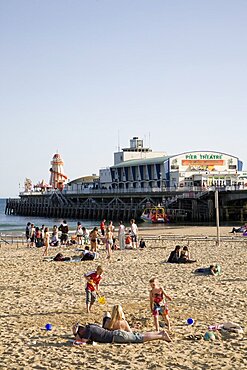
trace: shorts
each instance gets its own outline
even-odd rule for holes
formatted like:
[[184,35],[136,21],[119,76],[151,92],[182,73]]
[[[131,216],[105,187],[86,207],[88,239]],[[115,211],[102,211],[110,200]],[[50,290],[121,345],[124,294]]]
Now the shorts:
[[132,237],[131,238],[132,242],[138,243],[137,242],[137,235],[135,234],[130,236]]
[[86,304],[94,304],[96,300],[97,297],[96,292],[97,291],[92,291],[86,288],[85,290],[86,292]]
[[114,330],[113,333],[113,343],[142,343],[144,342],[144,338],[143,334],[135,332],[128,332],[120,330]]
[[61,237],[61,242],[69,240],[68,239],[68,234],[63,234],[62,232]]
[[169,315],[169,313],[168,306],[166,305],[160,306],[160,305],[155,303],[154,306],[154,308],[152,312],[153,316],[165,315]]

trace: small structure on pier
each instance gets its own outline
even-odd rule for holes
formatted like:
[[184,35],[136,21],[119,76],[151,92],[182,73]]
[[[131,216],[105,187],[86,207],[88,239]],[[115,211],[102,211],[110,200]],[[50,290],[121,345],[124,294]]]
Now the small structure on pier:
[[56,189],[63,190],[65,182],[67,181],[67,177],[64,172],[64,168],[63,167],[64,163],[60,155],[61,154],[56,153],[53,157],[53,159],[51,162],[52,167],[50,169],[51,174],[50,177],[50,184],[53,189]]

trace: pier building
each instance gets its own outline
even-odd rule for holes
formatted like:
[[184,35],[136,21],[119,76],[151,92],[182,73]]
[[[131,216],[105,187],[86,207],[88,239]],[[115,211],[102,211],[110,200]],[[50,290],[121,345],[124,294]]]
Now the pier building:
[[215,190],[219,190],[220,217],[222,221],[238,220],[242,222],[247,219],[247,172],[243,172],[243,163],[239,158],[233,155],[216,151],[202,150],[169,155],[165,152],[154,152],[149,148],[143,146],[143,141],[134,136],[130,141],[130,146],[114,153],[114,165],[99,170],[99,176],[93,175],[81,177],[67,182],[67,177],[64,173],[62,160],[59,154],[54,155],[52,163],[50,186],[40,190],[36,188],[26,187],[18,199],[8,199],[6,205],[6,213],[32,216],[61,217],[83,219],[97,219],[104,218],[109,219],[128,220],[132,218],[138,219],[146,206],[151,205],[164,205],[171,221],[194,222],[211,222],[215,220],[214,197]]

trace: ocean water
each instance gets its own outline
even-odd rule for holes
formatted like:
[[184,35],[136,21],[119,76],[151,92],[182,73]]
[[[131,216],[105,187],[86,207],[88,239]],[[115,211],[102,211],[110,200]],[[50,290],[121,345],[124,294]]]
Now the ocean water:
[[[6,199],[0,198],[0,235],[20,235],[25,234],[25,229],[27,222],[34,223],[35,226],[41,227],[42,223],[50,228],[54,225],[60,225],[63,219],[54,218],[38,217],[21,216],[9,215],[5,215]],[[91,229],[95,226],[99,226],[100,222],[96,221],[84,220],[66,219],[67,222],[71,231],[76,230],[77,221],[80,221],[85,228]]]

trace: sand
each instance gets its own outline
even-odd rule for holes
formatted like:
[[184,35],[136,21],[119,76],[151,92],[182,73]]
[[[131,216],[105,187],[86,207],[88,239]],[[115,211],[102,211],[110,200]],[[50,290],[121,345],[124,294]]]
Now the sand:
[[[1,332],[0,353],[0,369],[170,369],[247,369],[247,342],[246,329],[243,335],[226,335],[212,342],[202,340],[192,341],[185,338],[191,334],[205,334],[208,325],[231,321],[240,324],[243,328],[247,327],[247,238],[229,235],[229,228],[221,228],[220,233],[228,239],[221,241],[220,246],[215,243],[216,229],[208,227],[165,227],[161,228],[141,229],[139,233],[146,237],[152,235],[165,235],[171,239],[163,241],[147,240],[147,249],[141,250],[115,251],[111,262],[106,261],[104,248],[100,253],[100,260],[76,263],[54,262],[43,262],[41,249],[31,249],[24,246],[0,246],[0,257],[1,278],[0,315]],[[172,343],[158,341],[135,345],[96,344],[78,347],[72,345],[71,325],[78,321],[82,323],[100,322],[104,310],[111,310],[112,304],[122,303],[128,321],[132,327],[139,326],[141,331],[154,331],[153,321],[149,309],[149,278],[157,276],[173,300],[169,305],[172,328]],[[87,315],[85,311],[84,273],[94,269],[101,262],[105,270],[100,290],[106,297],[107,301],[105,305],[95,304],[93,312]],[[191,255],[198,261],[193,264],[176,265],[164,263],[175,244],[188,245],[188,241],[179,239],[183,234],[188,236]],[[216,262],[222,266],[223,273],[220,277],[206,276],[196,276],[192,273],[196,268],[209,265]],[[75,255],[74,246],[62,250],[65,255]],[[194,318],[194,326],[189,326],[185,323],[189,317]],[[49,249],[49,255],[55,255],[61,248]],[[52,324],[52,331],[43,330],[47,322]],[[202,240],[191,239],[192,236],[209,237]]]

